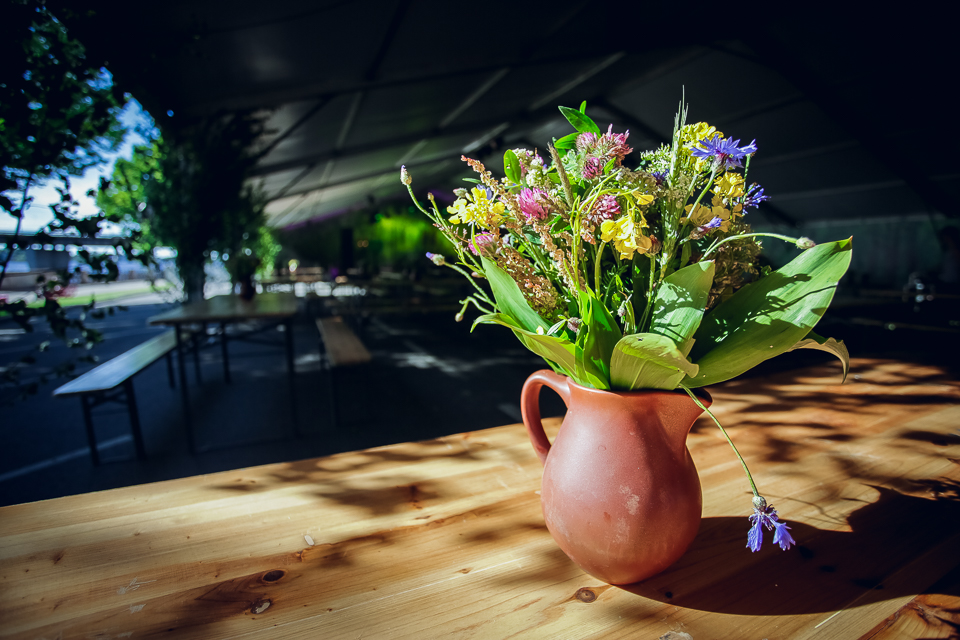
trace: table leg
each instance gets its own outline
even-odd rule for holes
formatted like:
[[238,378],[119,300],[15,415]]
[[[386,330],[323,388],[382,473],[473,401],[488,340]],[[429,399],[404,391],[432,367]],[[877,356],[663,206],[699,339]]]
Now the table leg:
[[[193,352],[195,372],[198,385],[202,382],[201,377],[201,369],[199,359],[199,344],[197,336],[193,336]],[[202,323],[200,335],[204,341],[207,339],[207,323]]]
[[180,382],[184,422],[188,432],[189,444],[192,452],[196,452],[196,447],[194,439],[193,428],[189,405],[189,394],[187,384],[185,359],[185,354],[183,346],[182,326],[176,323],[175,327],[176,345],[178,357],[178,365],[180,377]]
[[231,378],[230,374],[227,344],[227,326],[225,322],[221,322],[220,327],[220,337],[225,381],[231,384]]
[[285,335],[286,352],[288,375],[291,397],[291,406],[292,418],[295,429],[298,434],[300,433],[299,429],[298,414],[296,402],[295,379],[294,349],[293,340],[293,325],[292,318],[287,318],[283,323]]
[[80,395],[85,425],[87,433],[93,464],[97,467],[100,463],[100,461],[96,437],[92,422],[91,409],[89,395],[85,393]]
[[175,377],[173,365],[173,361],[171,353],[167,353],[166,358],[168,377],[169,384],[171,388],[176,388]]
[[137,457],[142,460],[147,457],[140,425],[138,412],[133,385],[133,380],[129,378],[124,383],[131,426]]

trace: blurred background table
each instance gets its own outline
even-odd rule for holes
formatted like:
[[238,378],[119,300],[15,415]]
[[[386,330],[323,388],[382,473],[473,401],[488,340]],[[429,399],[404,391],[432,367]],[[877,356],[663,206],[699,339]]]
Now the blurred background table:
[[[715,427],[700,419],[688,439],[704,488],[704,521],[691,550],[665,573],[627,588],[610,587],[583,573],[560,552],[543,525],[538,494],[541,470],[521,424],[303,461],[257,467],[2,508],[0,512],[0,637],[7,638],[373,638],[498,637],[573,638],[943,638],[956,637],[960,606],[960,385],[938,368],[878,360],[856,360],[850,381],[840,387],[836,367],[825,366],[715,386],[715,409],[748,460],[762,490],[789,523],[800,546],[785,553],[768,542],[754,555],[745,549],[751,499],[741,469]],[[547,420],[548,431],[554,435],[560,422]]]
[[[295,396],[293,378],[295,373],[292,322],[298,308],[297,296],[291,292],[260,293],[247,300],[235,294],[221,295],[191,303],[184,304],[167,312],[149,318],[148,322],[153,325],[166,325],[175,327],[178,356],[178,363],[185,422],[191,430],[191,445],[195,446],[191,427],[192,423],[189,407],[189,397],[183,351],[185,338],[184,327],[191,325],[200,325],[199,337],[191,336],[192,341],[207,339],[207,325],[212,323],[219,324],[217,335],[221,347],[224,376],[229,383],[230,375],[228,349],[228,325],[254,321],[269,321],[256,327],[234,333],[229,339],[253,341],[252,336],[278,325],[283,326],[285,352],[291,392],[291,404],[295,416]],[[195,371],[199,382],[200,370],[198,365]]]

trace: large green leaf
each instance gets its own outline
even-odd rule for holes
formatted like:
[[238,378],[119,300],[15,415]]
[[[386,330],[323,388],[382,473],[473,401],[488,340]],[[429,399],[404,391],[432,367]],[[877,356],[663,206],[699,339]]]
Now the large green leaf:
[[653,333],[626,335],[618,342],[611,359],[610,368],[611,383],[613,388],[623,390],[646,389],[675,389],[685,376],[697,376],[698,366],[688,361],[669,337]]
[[503,314],[485,314],[476,319],[472,328],[481,323],[490,324],[497,324],[510,328],[521,342],[532,352],[555,365],[559,372],[573,377],[576,369],[575,358],[575,345],[568,339],[555,336],[543,335],[525,330],[509,317]]
[[549,326],[529,305],[516,282],[493,261],[483,256],[482,261],[484,273],[490,284],[497,304],[501,311],[514,320],[521,328],[536,333],[538,328],[545,330]]
[[581,326],[576,340],[576,377],[586,380],[590,386],[600,389],[610,389],[609,365],[614,349],[621,337],[621,333],[616,321],[604,305],[592,292],[581,292],[580,299]]
[[567,107],[560,106],[559,109],[561,112],[575,129],[580,132],[591,132],[601,136],[601,132],[598,126],[590,117],[578,110]]
[[571,149],[575,147],[576,139],[579,135],[579,132],[574,132],[554,141],[554,147],[559,150]]
[[804,337],[820,319],[830,304],[838,282],[848,268],[852,253],[852,240],[848,239],[819,245],[802,253],[787,265],[756,282],[746,286],[707,314],[695,335],[696,341],[690,358],[700,366],[699,375],[684,382],[690,388],[711,384],[734,378],[764,361],[788,350]]
[[668,337],[679,346],[682,353],[688,354],[693,344],[691,339],[701,323],[715,272],[714,262],[699,262],[687,266],[669,275],[659,288],[654,305],[651,332]]
[[843,341],[838,341],[833,338],[825,338],[811,331],[808,335],[787,351],[792,351],[798,349],[814,349],[824,351],[835,356],[841,361],[843,372],[842,382],[844,381],[849,371],[849,353]]
[[506,177],[515,184],[522,184],[522,172],[518,157],[513,150],[508,149],[504,154],[504,169]]

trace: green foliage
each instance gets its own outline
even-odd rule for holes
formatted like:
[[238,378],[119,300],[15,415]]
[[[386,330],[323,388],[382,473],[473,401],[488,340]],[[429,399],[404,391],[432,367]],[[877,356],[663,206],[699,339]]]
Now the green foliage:
[[[103,215],[81,219],[77,213],[78,202],[69,194],[69,175],[80,175],[86,168],[102,163],[107,153],[117,149],[125,131],[118,119],[125,98],[100,62],[89,58],[83,46],[69,36],[64,26],[46,8],[44,3],[31,0],[7,1],[0,27],[0,154],[0,210],[17,219],[15,236],[19,236],[24,212],[31,202],[30,192],[40,181],[53,178],[62,181],[61,200],[50,206],[54,219],[46,231],[75,231],[85,238],[97,235]],[[85,325],[86,314],[97,315],[93,303],[84,306],[80,314],[68,316],[57,300],[73,274],[64,272],[51,279],[38,278],[37,293],[43,303],[38,307],[19,302],[0,301],[0,315],[8,315],[26,332],[33,331],[32,319],[41,318],[49,325],[54,335],[72,347],[88,350],[103,338],[99,332]],[[24,380],[23,371],[34,362],[30,355],[1,368],[0,387],[11,388],[20,396],[35,392],[50,376],[43,374],[36,380]],[[94,277],[105,282],[116,278],[118,268],[108,255],[93,255],[83,249],[78,256],[94,268]],[[118,247],[130,257],[145,260],[128,237]],[[67,375],[76,367],[73,359],[54,367],[54,376]],[[7,251],[0,268],[0,286],[4,280],[12,251]],[[93,355],[78,357],[79,361],[94,361]],[[44,340],[36,348],[44,351],[49,343]]]
[[658,291],[654,304],[651,331],[669,338],[679,347],[681,352],[686,355],[692,347],[692,337],[702,320],[715,270],[713,262],[697,262],[669,275]]
[[[64,26],[40,3],[32,1],[5,2],[5,17],[0,23],[0,42],[3,64],[3,80],[0,84],[0,162],[5,176],[0,191],[16,188],[16,182],[32,181],[58,173],[78,175],[86,168],[103,162],[105,153],[114,150],[123,138],[124,130],[117,118],[124,102],[123,96],[98,61],[89,59],[83,46],[68,35]],[[14,214],[9,201],[0,201],[0,206]]]
[[159,166],[161,155],[159,141],[153,141],[147,144],[133,146],[131,159],[118,158],[115,163],[113,173],[109,181],[102,185],[96,196],[96,203],[107,220],[128,230],[138,232],[136,247],[142,251],[149,252],[160,243],[152,230],[149,218],[144,213],[147,207],[146,192],[146,185],[162,178]]
[[842,341],[838,341],[833,338],[825,338],[812,331],[810,331],[805,338],[792,347],[787,351],[792,351],[798,349],[811,349],[823,351],[837,357],[840,361],[842,365],[842,378],[841,382],[844,382],[849,372],[849,352]]
[[577,333],[576,348],[576,379],[587,386],[599,389],[607,389],[611,388],[610,360],[622,335],[616,321],[603,304],[591,291],[581,292],[580,309],[582,314],[580,327]]
[[695,376],[698,371],[697,365],[692,364],[677,347],[677,343],[668,337],[654,333],[627,335],[618,342],[610,361],[611,373],[611,382],[614,388],[626,390],[647,389],[664,389],[668,390],[676,388],[685,376]]
[[144,188],[146,221],[158,242],[176,248],[178,268],[186,286],[188,299],[202,298],[203,266],[211,251],[235,253],[256,244],[256,236],[265,223],[265,200],[257,190],[245,184],[249,171],[258,160],[249,150],[262,131],[262,120],[247,112],[210,119],[179,130],[167,132],[156,143],[154,179],[148,180]]
[[849,265],[853,242],[849,239],[819,245],[802,253],[787,265],[756,282],[746,286],[707,314],[695,336],[695,343],[690,357],[701,367],[696,377],[687,379],[684,384],[690,388],[721,382],[735,377],[768,359],[790,350],[809,333],[825,312],[833,297],[837,284]]
[[547,323],[531,308],[516,282],[494,262],[484,257],[482,261],[484,271],[498,304],[506,315],[515,321],[521,327],[527,331],[540,332],[545,331]]
[[562,106],[558,108],[568,121],[577,131],[582,133],[586,132],[593,133],[597,135],[601,134],[600,128],[593,120],[582,111]]
[[388,267],[398,271],[424,266],[422,261],[425,252],[450,253],[451,246],[444,236],[420,214],[411,207],[401,207],[394,205],[383,205],[342,216],[335,219],[298,227],[294,230],[277,232],[278,241],[300,258],[324,267],[341,266],[340,228],[352,228],[355,245],[353,252],[356,263],[373,272]]

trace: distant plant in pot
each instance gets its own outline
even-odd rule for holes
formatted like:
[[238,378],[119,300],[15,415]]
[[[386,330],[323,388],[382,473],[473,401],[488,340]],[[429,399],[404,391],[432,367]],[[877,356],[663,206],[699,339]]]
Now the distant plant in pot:
[[[401,177],[415,203],[454,244],[456,260],[429,253],[429,259],[462,273],[477,291],[464,300],[458,321],[471,303],[483,313],[474,322],[504,325],[531,351],[543,357],[552,369],[531,374],[522,391],[522,414],[531,440],[545,467],[541,498],[546,525],[561,548],[587,572],[610,583],[625,584],[653,576],[677,560],[694,540],[701,517],[701,484],[684,440],[693,422],[712,402],[703,386],[732,379],[768,359],[799,347],[825,350],[841,358],[845,377],[849,356],[844,344],[812,333],[851,260],[851,239],[816,245],[809,239],[753,232],[743,219],[749,209],[768,199],[760,186],[745,181],[756,143],[741,145],[705,123],[687,124],[684,104],[678,112],[671,144],[641,154],[637,169],[623,167],[629,133],[602,132],[588,115],[581,109],[559,108],[576,130],[548,147],[551,163],[527,149],[508,150],[504,155],[505,178],[497,179],[478,160],[463,158],[479,175],[472,189],[457,189],[457,200],[443,212],[429,193],[430,208],[421,207],[412,193],[410,174],[403,167]],[[758,551],[764,528],[774,532],[773,542],[787,550],[794,542],[788,527],[759,493],[745,463],[722,426],[710,413],[742,464],[754,496],[747,547]],[[569,407],[556,440],[550,444],[540,423],[538,395],[543,384],[555,390]],[[775,272],[754,267],[763,235],[795,244],[802,253]]]
[[240,287],[240,297],[245,300],[251,300],[254,296],[256,292],[253,277],[261,265],[261,261],[254,255],[242,251],[229,256],[224,263],[229,274],[234,283],[239,283]]

